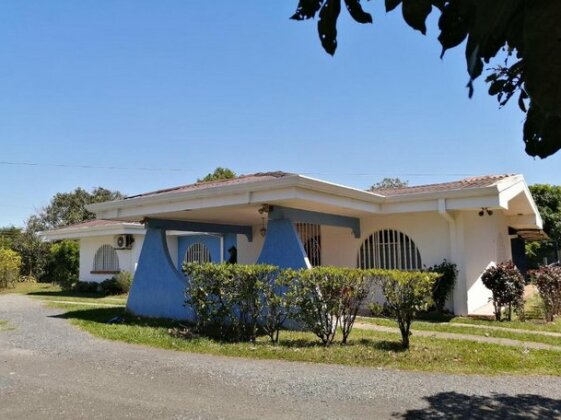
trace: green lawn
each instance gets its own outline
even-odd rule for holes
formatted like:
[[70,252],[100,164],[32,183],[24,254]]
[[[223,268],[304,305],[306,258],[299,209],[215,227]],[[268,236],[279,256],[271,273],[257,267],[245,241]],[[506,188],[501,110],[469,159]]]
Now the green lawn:
[[70,291],[64,291],[57,285],[50,283],[17,283],[15,288],[1,290],[1,294],[13,293],[24,294],[45,301],[59,301],[76,302],[93,303],[112,304],[118,306],[126,305],[127,295],[107,296],[97,293],[82,293]]
[[[256,343],[232,343],[222,342],[206,337],[186,339],[176,338],[169,334],[169,329],[178,325],[172,320],[149,320],[125,315],[123,308],[95,308],[53,303],[48,304],[67,311],[60,317],[68,319],[74,324],[94,335],[102,338],[167,349],[227,356],[311,362],[438,372],[490,374],[544,374],[561,375],[560,353],[541,350],[526,350],[522,348],[503,346],[459,340],[447,340],[412,336],[410,351],[401,351],[399,344],[400,336],[396,333],[382,333],[357,329],[352,333],[349,345],[343,346],[336,344],[327,349],[320,345],[319,340],[311,333],[283,331],[279,345],[271,345],[266,337],[260,337]],[[123,315],[125,322],[121,324],[107,324],[106,320]]]
[[[500,338],[514,339],[515,340],[529,341],[561,346],[561,337],[553,337],[544,335],[529,333],[524,333],[521,329],[513,329],[515,328],[501,330],[476,328],[480,323],[474,324],[474,327],[465,326],[461,325],[457,325],[453,322],[447,323],[439,323],[423,321],[414,321],[412,325],[412,331],[417,330],[464,334]],[[395,320],[384,318],[359,318],[357,322],[397,328],[397,324]],[[486,326],[497,326],[502,327],[504,323],[491,322]],[[523,324],[530,324],[528,323],[520,323]]]
[[[259,337],[256,343],[227,343],[204,337],[186,339],[173,337],[169,332],[178,323],[168,320],[149,320],[126,315],[122,306],[126,303],[126,296],[107,297],[100,295],[86,295],[73,292],[65,292],[53,285],[23,283],[7,292],[25,294],[43,301],[50,306],[65,309],[60,317],[68,319],[75,325],[101,338],[167,349],[227,356],[312,362],[439,372],[490,374],[540,374],[561,375],[560,353],[546,350],[526,350],[522,348],[475,342],[467,340],[451,340],[414,336],[415,329],[518,339],[557,345],[561,345],[561,340],[557,338],[509,331],[490,331],[454,324],[463,323],[549,331],[559,331],[557,323],[546,325],[534,319],[527,323],[486,321],[460,317],[440,317],[414,322],[410,351],[400,351],[400,334],[354,329],[347,347],[336,344],[327,349],[320,345],[319,340],[311,333],[283,331],[279,345],[271,345],[266,337]],[[367,322],[394,327],[396,322],[383,318],[361,318],[358,322]],[[107,320],[121,315],[125,322],[121,324],[107,324]],[[95,307],[96,303],[117,305],[113,307],[102,306]],[[7,324],[0,321],[0,330]],[[59,301],[73,302],[75,304],[66,304]],[[78,303],[89,303],[88,307]]]

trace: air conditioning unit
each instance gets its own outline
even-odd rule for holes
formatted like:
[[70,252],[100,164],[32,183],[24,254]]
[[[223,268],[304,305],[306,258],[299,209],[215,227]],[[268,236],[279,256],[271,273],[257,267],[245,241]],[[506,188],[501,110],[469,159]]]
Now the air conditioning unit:
[[134,242],[134,239],[132,235],[118,235],[114,237],[114,248],[119,249],[131,249]]

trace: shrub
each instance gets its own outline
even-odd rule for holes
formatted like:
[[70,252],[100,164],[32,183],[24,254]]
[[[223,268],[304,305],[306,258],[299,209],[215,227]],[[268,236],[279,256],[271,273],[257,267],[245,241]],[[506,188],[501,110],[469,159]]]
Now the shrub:
[[561,267],[553,267],[547,266],[530,272],[530,277],[538,289],[539,293],[544,305],[544,314],[546,322],[553,322],[554,316],[560,314],[561,310]]
[[427,310],[432,303],[432,293],[434,286],[439,274],[435,273],[421,272],[411,272],[392,270],[369,270],[371,278],[380,283],[386,302],[386,306],[391,315],[396,319],[401,333],[402,341],[402,345],[404,349],[409,349],[410,327],[414,317],[419,311]]
[[111,278],[107,279],[100,283],[100,288],[102,292],[106,295],[115,295],[124,294],[129,292],[132,281],[132,276],[130,272],[126,271],[122,271],[117,274]]
[[370,314],[374,317],[383,317],[387,315],[387,311],[386,306],[378,303],[374,302],[368,305],[368,310],[369,308]]
[[293,289],[297,276],[297,272],[289,269],[280,271],[272,280],[263,284],[263,292],[262,296],[265,304],[262,316],[262,328],[269,337],[272,343],[278,343],[280,329],[288,318],[294,313],[295,296]]
[[456,264],[444,260],[442,263],[433,266],[427,269],[430,272],[437,273],[441,275],[435,282],[432,292],[432,300],[437,311],[443,312],[446,301],[453,291],[456,281],[458,272]]
[[491,290],[495,317],[497,321],[501,320],[502,309],[507,308],[507,319],[511,320],[513,307],[518,312],[522,314],[524,302],[523,299],[525,282],[523,277],[514,264],[510,261],[487,268],[481,277],[484,285]]
[[96,282],[78,281],[73,285],[72,290],[77,292],[80,293],[98,293],[100,289],[100,284]]
[[190,284],[186,291],[186,301],[195,311],[198,331],[217,328],[221,338],[255,341],[259,323],[274,343],[278,341],[279,331],[289,312],[289,294],[285,295],[285,287],[290,275],[279,276],[279,268],[269,265],[247,265],[186,263],[183,270],[190,278]]
[[302,322],[306,328],[318,336],[325,346],[329,346],[334,340],[339,325],[343,333],[342,344],[346,343],[354,324],[359,307],[368,294],[368,289],[365,278],[364,270],[332,267],[315,267],[298,271],[297,280],[294,286],[295,302],[298,309],[295,317]]
[[20,255],[16,252],[10,249],[0,248],[0,289],[5,288],[10,288],[15,286],[15,284],[18,280],[21,267],[21,259]]
[[130,290],[132,284],[133,278],[132,274],[128,271],[121,271],[113,277],[117,282],[122,291],[120,294],[128,293]]
[[234,265],[227,265],[207,263],[203,264],[195,263],[187,263],[183,266],[183,270],[190,279],[189,285],[185,292],[186,304],[190,305],[195,313],[197,330],[201,331],[216,325],[220,330],[220,336],[224,335],[223,326],[234,323],[231,317],[233,314],[233,297],[231,292],[232,274],[231,272]]
[[54,244],[50,248],[47,260],[45,278],[60,285],[63,290],[70,290],[73,284],[78,281],[79,271],[79,245],[77,241],[65,240]]

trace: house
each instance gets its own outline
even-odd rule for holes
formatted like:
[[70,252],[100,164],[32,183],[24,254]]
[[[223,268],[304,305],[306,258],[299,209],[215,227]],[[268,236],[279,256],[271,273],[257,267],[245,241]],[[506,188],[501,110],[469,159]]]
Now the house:
[[[283,267],[302,268],[318,265],[405,269],[419,269],[440,263],[445,259],[458,265],[459,275],[449,306],[456,314],[470,314],[488,303],[490,293],[482,284],[480,276],[489,265],[508,260],[522,261],[524,239],[543,238],[542,220],[523,177],[519,175],[498,175],[467,178],[458,181],[369,192],[300,175],[281,172],[268,172],[242,176],[228,180],[198,183],[141,194],[115,201],[88,205],[100,220],[48,233],[49,239],[80,238],[82,249],[88,248],[81,259],[81,279],[97,279],[96,268],[115,268],[96,265],[96,257],[112,247],[120,261],[126,261],[120,269],[128,268],[135,273],[127,307],[134,314],[156,317],[189,318],[194,315],[184,304],[185,277],[179,272],[183,261],[203,261],[220,262],[231,258],[240,263],[268,263]],[[114,240],[122,235],[133,235],[128,256],[122,250],[115,250]]]

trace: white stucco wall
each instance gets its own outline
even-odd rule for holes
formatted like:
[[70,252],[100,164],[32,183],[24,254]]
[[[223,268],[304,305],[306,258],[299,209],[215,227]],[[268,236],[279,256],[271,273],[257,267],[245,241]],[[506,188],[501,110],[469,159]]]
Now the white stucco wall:
[[[114,240],[114,235],[106,235],[108,236],[89,237],[80,239],[80,267],[79,278],[81,281],[100,282],[112,276],[112,274],[92,274],[93,265],[95,254],[101,246],[107,244],[113,246]],[[144,235],[133,235],[134,239],[134,243],[131,249],[125,250],[116,250],[119,261],[119,267],[121,271],[128,271],[134,274],[141,252],[144,239]],[[177,266],[178,242],[176,236],[167,236],[167,243],[171,258],[175,266]]]
[[252,226],[253,232],[253,241],[250,243],[245,235],[237,235],[237,251],[238,263],[243,264],[252,264],[256,263],[261,251],[264,241],[264,239],[259,232],[262,226],[260,225]]
[[416,214],[386,215],[379,215],[361,219],[361,238],[355,238],[350,229],[327,226],[321,226],[322,244],[322,264],[326,265],[355,267],[357,263],[357,257],[361,244],[374,232],[385,229],[395,229],[409,236],[416,244],[421,255],[422,264],[428,266],[442,262],[443,258],[450,259],[450,248],[447,222],[439,215],[435,213],[418,213]]
[[499,211],[495,211],[492,216],[486,215],[480,217],[476,211],[462,213],[464,233],[464,262],[467,297],[467,308],[469,313],[487,304],[491,296],[491,292],[482,283],[481,276],[485,269],[491,265],[511,259],[510,240],[508,236],[508,227],[504,215]]

